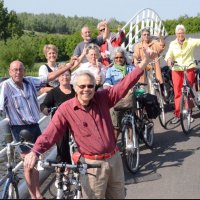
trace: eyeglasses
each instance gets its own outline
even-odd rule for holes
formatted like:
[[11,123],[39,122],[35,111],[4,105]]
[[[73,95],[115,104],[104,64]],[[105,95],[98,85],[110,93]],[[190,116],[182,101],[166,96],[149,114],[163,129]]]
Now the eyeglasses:
[[94,87],[94,85],[92,84],[88,84],[90,85],[76,85],[81,89],[85,89],[86,87],[90,89],[93,89]]
[[20,69],[15,68],[10,70],[15,73],[24,71],[24,68],[18,68]]
[[143,36],[150,36],[150,34],[143,34]]
[[115,59],[124,59],[124,57],[115,57]]
[[105,31],[105,27],[104,29],[98,30],[101,32]]

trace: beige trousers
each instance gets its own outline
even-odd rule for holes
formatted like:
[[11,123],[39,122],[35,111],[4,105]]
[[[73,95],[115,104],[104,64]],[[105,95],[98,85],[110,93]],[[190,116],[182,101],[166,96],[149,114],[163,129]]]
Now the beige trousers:
[[101,164],[101,168],[98,168],[88,169],[88,173],[93,174],[91,175],[85,175],[81,176],[82,193],[83,199],[125,199],[124,177],[124,173],[122,161],[121,156],[119,152],[118,151],[115,155],[110,158],[106,160],[94,160],[86,159],[84,158],[85,162],[91,164]]

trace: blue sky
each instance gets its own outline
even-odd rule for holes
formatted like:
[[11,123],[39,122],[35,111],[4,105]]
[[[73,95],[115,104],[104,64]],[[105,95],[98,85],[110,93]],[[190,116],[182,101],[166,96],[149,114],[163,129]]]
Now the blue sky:
[[37,14],[42,13],[49,13],[62,14],[66,16],[72,16],[76,15],[79,17],[93,17],[99,19],[107,19],[114,18],[120,21],[128,21],[140,11],[146,8],[150,8],[154,10],[158,14],[162,20],[171,19],[176,19],[187,14],[189,16],[197,16],[198,13],[200,13],[200,1],[198,0],[144,0],[100,0],[96,1],[92,0],[74,0],[70,1],[64,0],[55,0],[57,1],[49,0],[4,0],[4,5],[9,11],[14,9],[17,13],[21,12],[25,12]]

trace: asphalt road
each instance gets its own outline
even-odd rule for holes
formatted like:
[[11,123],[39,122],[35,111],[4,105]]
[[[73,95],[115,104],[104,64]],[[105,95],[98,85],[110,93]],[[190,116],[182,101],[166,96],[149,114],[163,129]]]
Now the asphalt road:
[[[192,132],[187,136],[183,133],[180,125],[173,127],[168,122],[167,129],[165,129],[160,125],[159,120],[155,120],[155,142],[152,150],[148,149],[143,145],[141,145],[141,159],[139,171],[134,176],[125,169],[127,197],[127,199],[200,199],[200,136],[200,126],[199,121],[200,113],[196,107],[193,113],[195,120],[192,124]],[[172,108],[167,114],[169,121],[173,116]]]

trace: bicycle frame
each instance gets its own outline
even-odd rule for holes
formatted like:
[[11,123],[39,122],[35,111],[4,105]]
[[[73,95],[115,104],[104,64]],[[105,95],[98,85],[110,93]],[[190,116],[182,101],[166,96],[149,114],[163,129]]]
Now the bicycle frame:
[[[8,143],[6,147],[6,152],[8,160],[7,163],[7,174],[0,182],[0,186],[4,184],[5,183],[2,194],[2,199],[5,199],[8,191],[8,195],[10,195],[12,191],[9,191],[9,187],[11,183],[12,184],[16,186],[18,185],[19,181],[19,179],[13,170],[13,160],[14,156],[12,157],[13,153],[14,155],[13,149],[14,147],[19,145],[20,143],[20,142],[18,143]],[[18,191],[16,191],[17,193],[18,196]]]
[[[7,163],[7,174],[0,182],[0,186],[4,184],[5,184],[3,190],[2,195],[2,199],[9,198],[13,198],[13,194],[14,196],[14,198],[19,198],[19,195],[17,186],[19,182],[20,178],[19,179],[16,173],[16,172],[20,165],[21,165],[22,161],[13,168],[15,164],[14,165],[15,159],[15,149],[16,147],[21,145],[25,145],[31,149],[32,145],[31,143],[25,141],[26,138],[23,138],[25,135],[24,133],[28,131],[25,130],[20,132],[20,136],[22,137],[21,141],[19,142],[15,142],[7,143],[6,147]],[[28,138],[28,135],[26,135],[27,138]],[[10,187],[11,186],[13,187]]]

